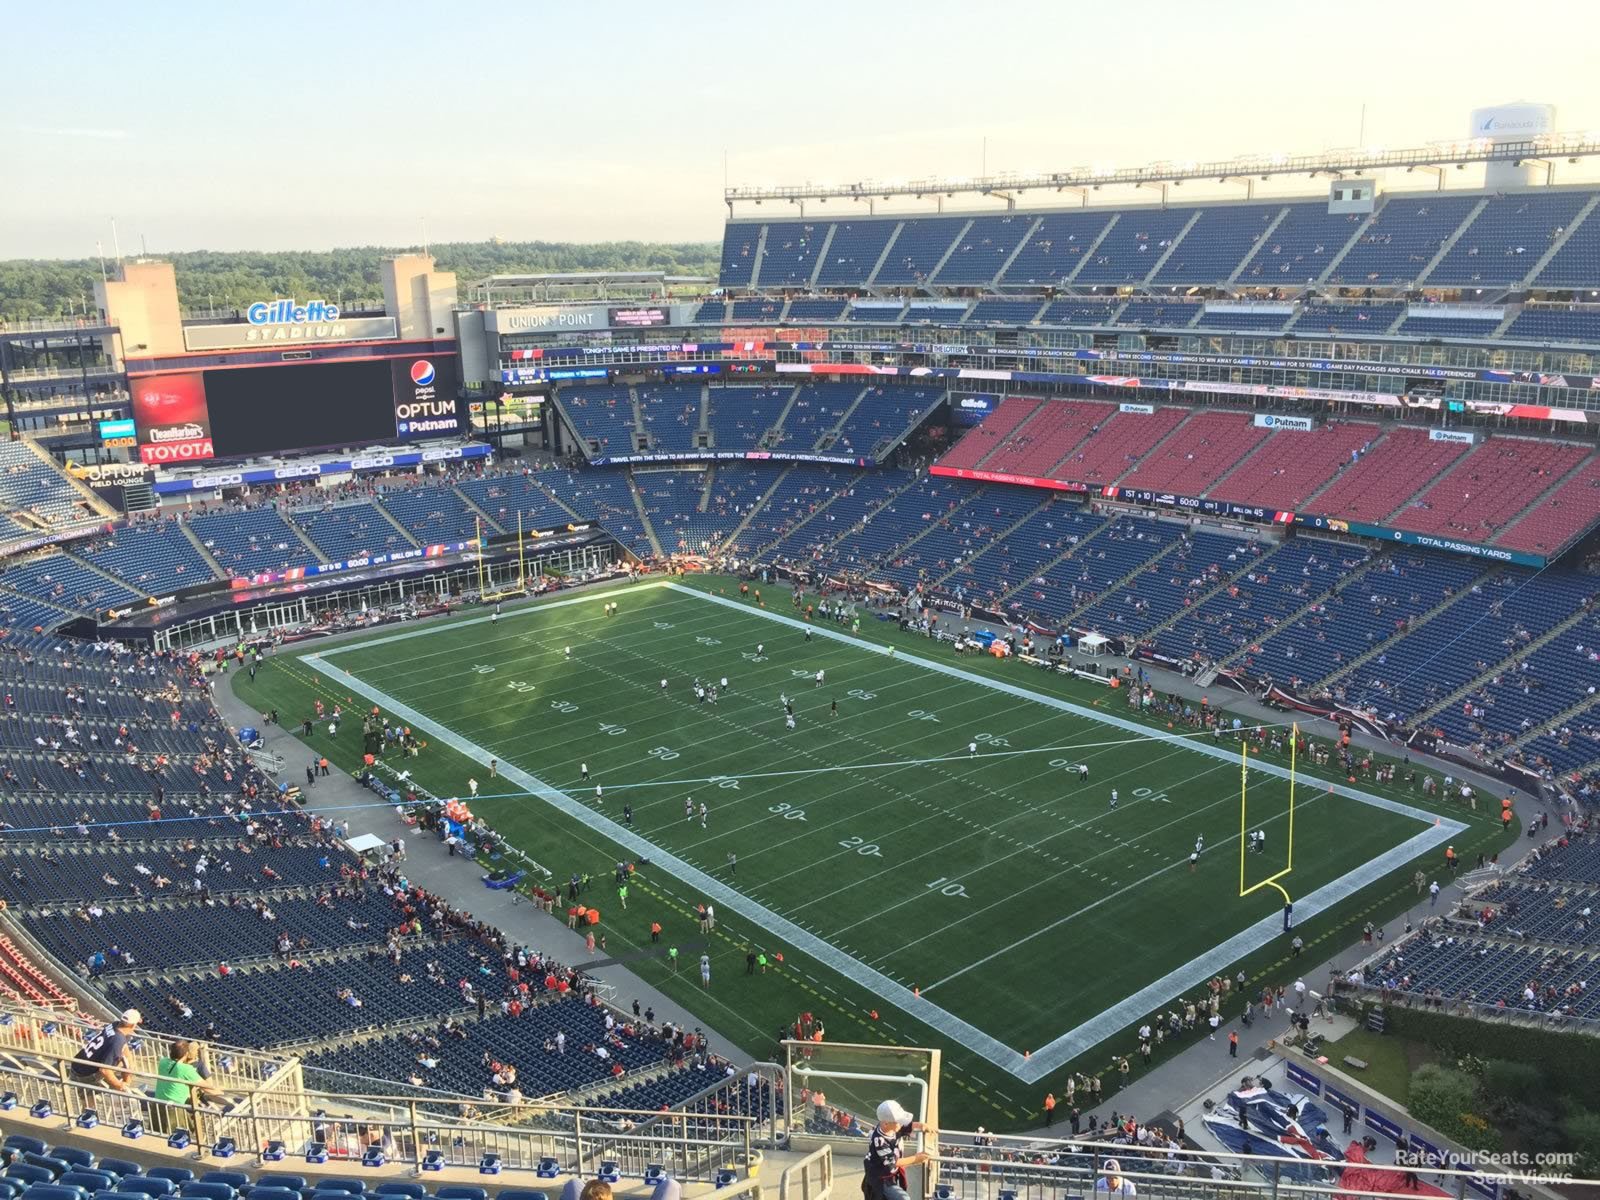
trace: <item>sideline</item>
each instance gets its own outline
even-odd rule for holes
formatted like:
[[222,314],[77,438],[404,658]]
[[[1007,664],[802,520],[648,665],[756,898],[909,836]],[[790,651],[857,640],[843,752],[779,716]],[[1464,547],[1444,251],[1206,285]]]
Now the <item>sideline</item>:
[[[1149,1011],[1282,935],[1279,916],[1268,916],[1030,1053],[1014,1049],[644,838],[513,764],[505,763],[500,773],[532,795],[636,854],[649,857],[709,898],[746,918],[943,1035],[962,1044],[1022,1082],[1036,1082]],[[1360,790],[1318,780],[1319,789],[1425,823],[1424,831],[1295,902],[1296,922],[1311,918],[1468,828],[1464,823]],[[338,654],[426,636],[438,631],[490,622],[489,615],[359,641],[303,656],[302,661],[392,712],[473,760],[484,761],[488,753],[466,738],[326,660]],[[1156,741],[1174,743],[1231,765],[1236,759],[1227,750],[1149,728],[1129,720],[914,655],[895,654],[900,661]],[[800,629],[809,627],[800,620],[666,580],[645,584]],[[620,589],[592,592],[503,612],[500,619],[639,591],[636,584]],[[813,623],[813,633],[871,653],[888,655],[888,648]],[[1254,763],[1256,770],[1287,780],[1289,771],[1273,763]]]

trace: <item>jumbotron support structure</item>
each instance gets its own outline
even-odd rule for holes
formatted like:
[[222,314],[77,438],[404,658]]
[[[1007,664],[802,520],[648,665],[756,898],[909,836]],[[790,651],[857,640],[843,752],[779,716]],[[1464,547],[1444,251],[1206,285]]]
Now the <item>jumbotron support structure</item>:
[[1433,170],[1443,191],[1446,168],[1498,162],[1543,165],[1550,183],[1557,162],[1600,156],[1600,131],[1540,135],[1515,142],[1485,138],[1435,143],[1411,149],[1342,150],[1310,155],[1272,154],[1209,162],[1157,163],[1142,167],[1118,168],[1075,167],[1066,171],[1035,175],[1011,173],[978,177],[929,178],[905,182],[862,181],[857,183],[724,188],[724,201],[732,218],[739,203],[790,202],[804,211],[806,202],[836,199],[863,202],[871,209],[876,201],[899,197],[949,199],[962,194],[998,198],[1009,208],[1017,207],[1017,197],[1031,190],[1077,193],[1086,206],[1089,192],[1105,187],[1159,187],[1165,199],[1167,186],[1190,181],[1242,182],[1250,194],[1256,181],[1291,175],[1342,177],[1356,172]]

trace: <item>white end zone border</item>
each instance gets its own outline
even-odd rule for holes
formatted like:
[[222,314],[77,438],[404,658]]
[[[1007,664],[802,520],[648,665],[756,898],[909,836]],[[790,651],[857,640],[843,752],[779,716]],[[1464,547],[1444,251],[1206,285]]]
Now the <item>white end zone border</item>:
[[[501,775],[558,810],[641,856],[648,856],[709,899],[740,915],[1023,1082],[1034,1083],[1148,1012],[1281,936],[1281,918],[1264,918],[1026,1056],[947,1011],[607,817],[516,766],[502,762]],[[1423,822],[1427,829],[1294,903],[1297,923],[1321,913],[1377,879],[1466,830],[1466,825],[1424,810],[1338,784],[1328,784],[1330,792]],[[483,616],[350,643],[303,656],[303,661],[471,759],[486,761],[488,753],[460,735],[327,661],[333,656],[492,620]],[[1165,734],[1132,721],[913,655],[896,653],[897,660],[1154,740],[1176,742],[1195,752],[1233,763],[1236,757],[1223,748]],[[807,628],[807,622],[668,581],[654,581],[642,586],[660,588],[799,629]],[[579,604],[639,591],[638,585],[517,608],[500,616],[504,620],[546,609]],[[818,625],[810,625],[814,636],[826,637],[871,653],[887,654],[889,648]],[[1290,772],[1277,764],[1261,763],[1255,769],[1287,780]]]

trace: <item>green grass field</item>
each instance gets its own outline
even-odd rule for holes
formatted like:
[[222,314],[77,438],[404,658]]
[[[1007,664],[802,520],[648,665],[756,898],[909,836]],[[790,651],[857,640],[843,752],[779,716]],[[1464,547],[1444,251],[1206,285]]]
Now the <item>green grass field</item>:
[[[740,601],[728,580],[703,579],[689,588],[642,584],[508,611],[497,623],[478,615],[277,656],[240,695],[296,724],[315,696],[375,704],[426,732],[429,749],[404,765],[435,795],[466,795],[469,775],[481,783],[474,811],[564,881],[572,870],[592,872],[611,952],[647,945],[649,921],[662,920],[669,944],[699,942],[692,905],[709,898],[721,917],[712,945],[714,987],[703,993],[687,961],[679,979],[657,958],[637,968],[757,1055],[802,1008],[824,1014],[832,1038],[945,1046],[976,1123],[1024,1123],[1035,1093],[1122,1031],[1241,962],[1257,977],[1284,958],[1280,894],[1268,886],[1240,899],[1240,763],[1236,745],[1135,719],[1121,691],[970,655],[867,618],[858,639],[827,623],[807,642],[784,593],[768,588],[769,611]],[[1448,811],[1440,825],[1412,794],[1329,784],[1303,773],[1296,788],[1292,871],[1279,881],[1294,898],[1301,935],[1314,944],[1367,913],[1425,858],[1434,863],[1448,838],[1466,853],[1500,832],[1468,814]],[[1267,831],[1267,852],[1245,858],[1248,884],[1288,865],[1288,759],[1252,757],[1248,777],[1248,825]],[[353,719],[335,744],[320,729],[313,743],[353,770],[362,747]],[[649,859],[621,913],[609,869],[620,859]],[[785,957],[769,975],[744,975],[746,945]],[[695,701],[692,679],[730,681],[716,705]],[[781,696],[793,700],[797,728],[786,729]],[[1188,859],[1198,837],[1205,843],[1195,870]]]

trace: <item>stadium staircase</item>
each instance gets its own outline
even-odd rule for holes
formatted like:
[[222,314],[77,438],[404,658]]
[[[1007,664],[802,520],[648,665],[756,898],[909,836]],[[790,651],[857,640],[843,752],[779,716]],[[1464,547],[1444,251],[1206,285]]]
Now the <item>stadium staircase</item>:
[[944,582],[1006,542],[1016,531],[1039,513],[1038,506],[1024,513],[1012,524],[997,532],[985,546],[970,556],[955,564],[946,572],[930,583],[930,590],[937,590]]
[[133,582],[124,579],[89,561],[87,557],[76,553],[72,553],[64,550],[64,555],[75,563],[95,573],[119,587],[133,591],[142,596],[152,595],[149,591],[138,586]]
[[1170,443],[1181,440],[1183,432],[1202,410],[1191,411],[1169,431],[1152,445],[1114,479],[1112,483],[1119,483],[1137,470],[1156,460],[1162,450]]
[[870,290],[877,276],[886,262],[894,246],[905,227],[903,222],[897,222],[894,230],[886,242],[872,269],[868,274],[864,282],[864,287]]
[[[704,445],[715,448],[714,432],[710,422],[711,398],[709,384],[702,384],[700,398],[699,419],[696,438]],[[698,511],[705,511],[703,503]],[[763,241],[765,236],[765,226],[763,226]]]
[[52,472],[64,481],[91,513],[111,519],[118,519],[123,515],[81,481],[63,469],[53,456],[32,437],[22,436],[18,440]]
[[1524,309],[1524,305],[1520,303],[1509,303],[1505,305],[1506,315],[1488,337],[1493,340],[1499,340],[1506,334]]
[[1227,285],[1233,285],[1262,247],[1271,244],[1270,239],[1279,226],[1288,216],[1291,210],[1285,204],[1260,236],[1251,243],[1226,281]]
[[1025,428],[1049,409],[1049,401],[1036,397],[1018,397],[1011,403],[1023,403],[1032,402],[1035,406],[1026,412],[1011,428],[997,437],[995,445],[982,456],[974,466],[979,469],[985,469],[987,464],[999,453],[1010,448],[1013,439],[1024,435]]
[[1360,223],[1344,245],[1329,261],[1321,274],[1316,277],[1315,284],[1320,285],[1324,284],[1355,246],[1364,238],[1378,216],[1386,207],[1388,200],[1386,196],[1374,206],[1374,210]]
[[820,435],[810,450],[814,452],[822,452],[831,446],[841,433],[844,427],[870,391],[870,387],[862,387],[854,401],[839,417],[837,421]]
[[801,390],[801,385],[796,385],[791,391],[788,399],[770,427],[764,431],[757,445],[763,449],[773,449],[781,445],[784,435],[784,423],[792,410]]
[[218,577],[222,579],[229,579],[233,573],[223,568],[201,541],[188,522],[184,521],[179,526],[183,535],[192,545],[211,571]]
[[1147,284],[1156,277],[1202,216],[1204,209],[1197,207],[1183,226],[1169,244],[1167,248],[1144,278],[1143,282]]
[[630,432],[630,454],[640,443],[640,438],[650,441],[641,406],[636,386],[629,384],[628,389],[629,403],[633,418],[632,428]]
[[1242,647],[1227,655],[1219,661],[1219,666],[1231,666],[1244,656],[1258,652],[1261,645],[1294,626],[1309,612],[1352,585],[1357,583],[1385,561],[1385,555],[1374,555],[1372,559],[1352,572],[1341,574],[1335,583],[1280,620],[1271,630],[1249,646]]
[[1572,468],[1534,498],[1506,522],[1490,539],[1491,543],[1498,542],[1510,533],[1523,521],[1542,509],[1547,501],[1571,480],[1584,474],[1594,466],[1594,457],[1591,453],[1577,462]]
[[[1113,213],[1111,220],[1107,222],[1072,270],[1061,282],[1058,286],[1071,284],[1086,266],[1094,260],[1099,248],[1119,221],[1122,213]],[[1106,322],[1109,324],[1116,319],[1116,313]],[[1121,307],[1116,311],[1120,313]]]
[[770,227],[763,222],[758,238],[751,278],[748,285],[752,291],[760,287],[760,274],[765,255]]
[[[1462,587],[1443,601],[1412,618],[1403,630],[1393,630],[1389,636],[1379,641],[1361,654],[1311,685],[1311,690],[1320,691],[1342,677],[1347,676],[1389,650],[1401,639],[1434,620],[1472,593],[1472,587]],[[1479,584],[1493,577],[1492,573],[1477,580]]]
[[700,496],[696,504],[695,510],[696,514],[703,514],[707,511],[717,472],[717,467],[714,462],[706,470],[705,479]]
[[[1061,621],[1063,628],[1071,628],[1073,621],[1105,599],[1134,584],[1138,577],[1174,554],[1183,544],[1183,539],[1174,537],[1159,551],[1149,559],[1139,564],[1122,577],[1110,583],[1096,595],[1069,612]],[[1193,605],[1182,609],[1175,615],[1146,633],[1146,637],[1174,622],[1191,609]],[[1068,556],[1064,555],[1040,569],[1036,576],[1043,575]],[[1094,534],[1084,540],[1074,551],[1090,544],[1103,530],[1096,530]],[[1107,529],[1113,528],[1117,522],[1112,521],[1102,528]],[[1198,599],[1193,604],[1201,603]]]
[[1423,285],[1428,277],[1462,237],[1489,204],[1489,197],[1485,196],[1480,199],[1454,231],[1442,241],[1438,251],[1415,278],[1413,283],[1419,286]]
[[[1222,592],[1260,563],[1261,558],[1253,557],[1236,571],[1219,580],[1215,585],[1194,597],[1190,603],[1181,607],[1169,617],[1144,632],[1138,640],[1145,641],[1170,628],[1186,616],[1196,611],[1209,600]],[[1109,585],[1090,601],[1071,612],[1063,623],[1068,624],[1075,618],[1104,599],[1133,584],[1139,576],[1177,551],[1183,544],[1183,538],[1173,538],[1166,547],[1117,581]]]
[[1506,749],[1519,750],[1540,737],[1553,733],[1573,719],[1586,713],[1600,714],[1600,696],[1586,696],[1583,700],[1539,723],[1517,738]]
[[[1050,560],[1042,564],[1025,579],[998,597],[994,603],[996,608],[1003,608],[1014,597],[1033,584],[1034,580],[1046,576],[1060,564],[1076,554],[1094,545],[1096,538],[1116,525],[1116,521],[1108,520],[1092,533]],[[1170,545],[1139,566],[1138,570],[1144,570],[1181,544],[1181,539],[1173,538]],[[1068,625],[1071,617],[1076,615],[1095,602],[1099,597],[1072,611],[1061,623],[1064,627]],[[1126,584],[1137,571],[1127,574],[1114,585],[1108,585],[1107,592],[1112,586],[1120,587]]]
[[1215,495],[1217,489],[1225,483],[1228,479],[1241,470],[1255,457],[1273,443],[1275,436],[1297,436],[1293,434],[1278,433],[1261,439],[1239,459],[1205,486],[1205,495]]
[[[988,286],[997,287],[1018,256],[1043,224],[1043,216],[1035,218],[1032,224],[1013,249],[1006,257],[998,270],[989,282]],[[1037,318],[1047,302],[1041,301],[1040,309],[1035,312],[1033,320]]]
[[820,271],[828,260],[828,255],[835,232],[839,223],[830,221],[827,225],[822,244],[818,252],[814,266],[808,280],[808,286],[815,288]]
[[[845,537],[873,519],[889,505],[919,484],[922,478],[913,474],[906,484],[885,496],[876,506],[864,513],[862,517],[821,544],[824,553]],[[858,474],[802,521],[798,522],[784,535],[765,545],[750,556],[753,561],[758,560],[779,542],[786,540],[827,511],[839,496],[850,489],[863,475]]]
[[869,578],[887,564],[891,563],[947,521],[955,522],[968,512],[971,505],[980,500],[987,491],[988,487],[979,487],[963,499],[955,507],[938,514],[925,522],[913,535],[884,552],[875,566],[863,573]]
[[476,504],[455,485],[451,485],[449,489],[451,493],[460,499],[467,511],[482,521],[485,528],[500,533],[515,532],[515,526],[508,530],[501,527],[489,514]]
[[[642,496],[633,472],[630,468],[625,473],[629,491],[634,503],[635,509],[655,555],[659,557],[665,556],[661,543],[647,513]],[[630,387],[630,396],[635,389]]]
[[1551,244],[1520,283],[1521,288],[1529,287],[1539,277],[1549,264],[1560,252],[1575,232],[1593,213],[1600,201],[1600,194],[1593,195],[1569,223],[1561,235],[1553,240]]
[[1438,702],[1420,711],[1414,719],[1414,723],[1420,725],[1437,713],[1456,704],[1482,687],[1496,675],[1509,671],[1520,661],[1527,658],[1592,615],[1580,606],[1575,612],[1542,634],[1492,663],[1487,670],[1478,674]]
[[389,511],[385,505],[375,500],[370,506],[402,535],[410,545],[416,546],[420,545],[402,523]]
[[784,467],[754,505],[750,507],[742,518],[723,542],[724,549],[737,543],[754,516],[765,509],[766,504],[791,473],[793,467]]
[[962,226],[925,278],[925,284],[936,284],[939,274],[973,226],[975,220],[969,219]]
[[1397,314],[1387,327],[1383,331],[1384,335],[1394,336],[1409,317],[1409,305],[1399,305]]
[[941,395],[914,420],[906,425],[894,436],[874,444],[870,452],[871,457],[879,462],[883,462],[916,431],[941,404],[945,403],[945,397]]

